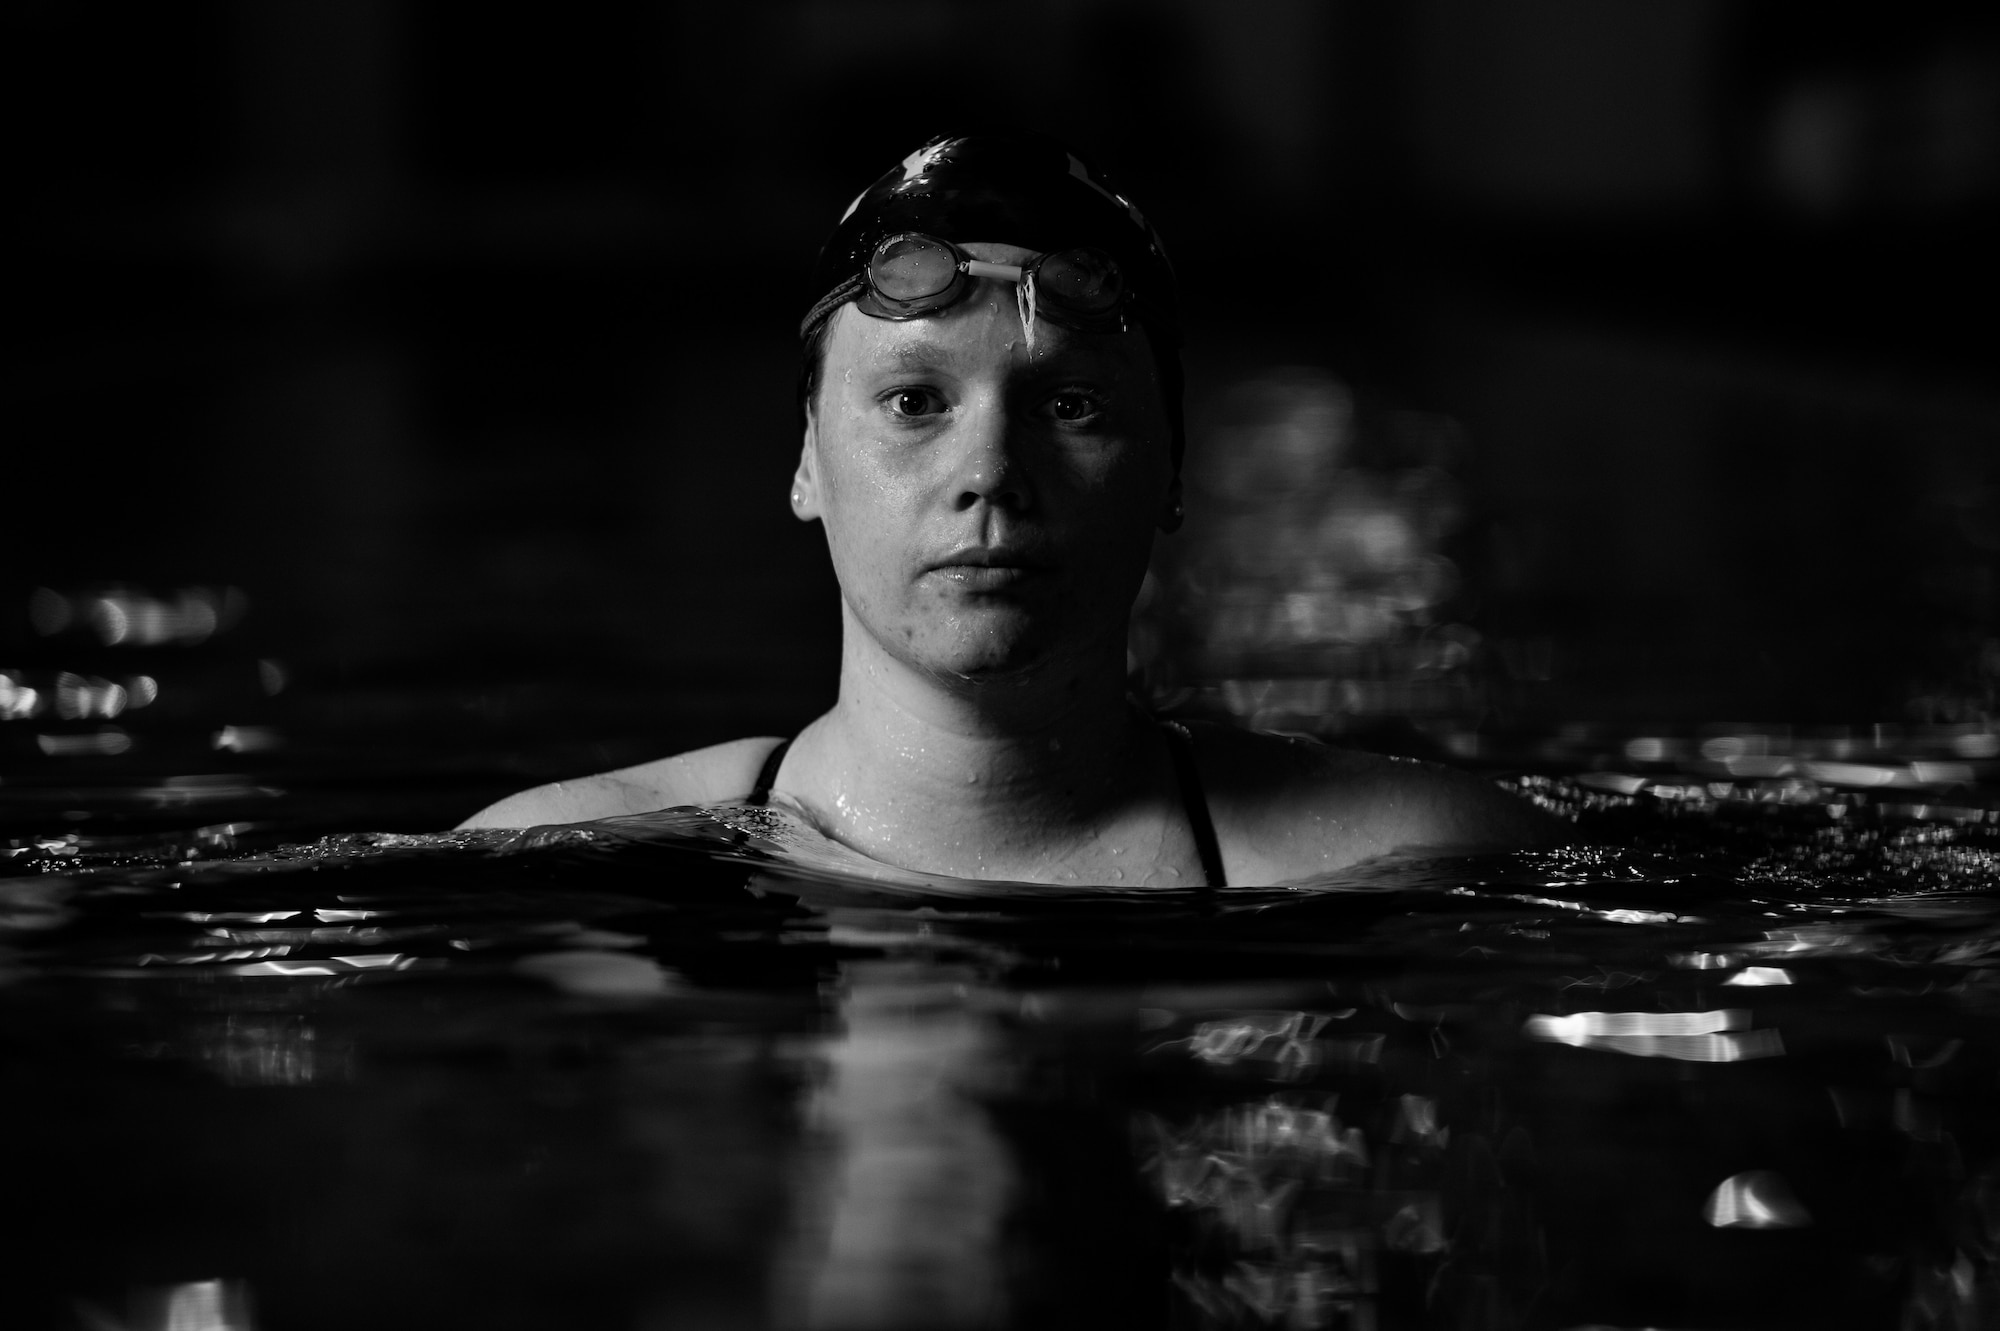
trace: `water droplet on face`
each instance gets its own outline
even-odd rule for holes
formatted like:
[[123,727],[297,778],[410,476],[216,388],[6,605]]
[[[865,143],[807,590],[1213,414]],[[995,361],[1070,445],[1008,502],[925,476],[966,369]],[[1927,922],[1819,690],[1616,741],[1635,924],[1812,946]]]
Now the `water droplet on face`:
[[1118,868],[1114,868],[1108,871],[1108,876],[1111,881],[1122,881],[1124,874],[1123,870]]

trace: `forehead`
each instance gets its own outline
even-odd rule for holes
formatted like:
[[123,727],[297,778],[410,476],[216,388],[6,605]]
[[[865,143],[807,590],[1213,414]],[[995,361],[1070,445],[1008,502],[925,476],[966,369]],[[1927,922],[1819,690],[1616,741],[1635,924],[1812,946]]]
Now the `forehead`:
[[928,370],[967,373],[1005,367],[1024,371],[1060,367],[1069,372],[1112,372],[1138,368],[1145,354],[1143,339],[1133,335],[1096,335],[1079,333],[1036,320],[1032,351],[1013,302],[985,302],[979,293],[942,314],[902,322],[872,318],[849,305],[837,313],[828,346],[828,365],[913,372]]

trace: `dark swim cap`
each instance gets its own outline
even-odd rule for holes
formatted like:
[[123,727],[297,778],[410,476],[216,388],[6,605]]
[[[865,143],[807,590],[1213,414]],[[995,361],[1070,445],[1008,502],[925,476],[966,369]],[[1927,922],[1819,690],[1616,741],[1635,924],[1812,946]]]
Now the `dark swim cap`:
[[878,180],[853,201],[821,252],[812,277],[815,303],[800,326],[802,337],[863,288],[862,273],[877,245],[888,236],[914,231],[949,241],[1005,243],[1044,253],[1086,246],[1103,250],[1118,263],[1132,292],[1133,316],[1157,340],[1179,343],[1176,281],[1158,237],[1137,207],[1053,138],[1025,133],[981,133],[935,137]]
[[813,303],[799,329],[809,348],[805,390],[814,376],[818,337],[835,310],[867,289],[863,273],[876,246],[890,236],[912,231],[955,243],[982,242],[1016,245],[1042,254],[1085,246],[1102,250],[1119,265],[1130,293],[1128,312],[1150,343],[1173,429],[1173,457],[1178,467],[1182,443],[1179,299],[1174,273],[1156,233],[1135,204],[1056,140],[1034,133],[1008,131],[937,136],[882,176],[852,202],[820,254],[811,278]]

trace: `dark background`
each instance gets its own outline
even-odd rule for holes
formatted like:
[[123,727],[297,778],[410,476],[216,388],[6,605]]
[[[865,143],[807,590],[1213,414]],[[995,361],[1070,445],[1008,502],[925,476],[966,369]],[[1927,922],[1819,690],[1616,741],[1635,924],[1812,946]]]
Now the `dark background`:
[[[942,126],[1003,119],[1056,132],[1115,172],[1167,236],[1186,288],[1197,485],[1187,542],[1164,553],[1145,662],[1155,684],[1190,705],[1362,734],[1392,723],[1500,732],[1583,724],[1686,729],[1725,719],[1808,725],[1986,725],[2000,674],[1993,573],[2000,548],[2000,404],[1989,253],[2000,212],[2000,23],[1942,7],[1662,0],[1244,0],[475,4],[468,0],[24,0],[0,17],[13,215],[0,644],[17,716],[0,727],[15,790],[86,782],[93,759],[45,738],[123,728],[123,765],[182,773],[242,748],[294,771],[487,790],[744,734],[789,731],[831,700],[838,618],[817,530],[789,520],[796,323],[813,252],[851,194]],[[1376,570],[1444,569],[1363,628],[1325,626],[1359,582],[1352,559],[1300,593],[1282,557],[1233,565],[1228,502],[1244,430],[1309,400],[1349,411],[1304,508],[1266,523],[1309,550],[1349,539],[1341,513],[1389,515]],[[236,587],[249,608],[227,633],[133,648],[90,629],[91,597],[156,598]],[[115,718],[53,709],[60,673],[89,682],[156,678],[159,700]],[[1262,605],[1299,608],[1290,637],[1247,631]],[[77,613],[30,621],[38,586]],[[216,747],[221,723],[262,739]]]

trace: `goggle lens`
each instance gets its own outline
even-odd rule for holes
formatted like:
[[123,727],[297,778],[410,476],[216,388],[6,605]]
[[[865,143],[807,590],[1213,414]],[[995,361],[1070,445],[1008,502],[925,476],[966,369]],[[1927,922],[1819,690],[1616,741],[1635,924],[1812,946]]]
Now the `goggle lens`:
[[938,242],[922,236],[904,235],[887,240],[877,249],[870,266],[870,277],[875,290],[883,297],[900,302],[920,301],[943,294],[952,286],[958,274],[958,256]]
[[1002,272],[1019,281],[1025,272],[1033,275],[1037,304],[1054,320],[1085,331],[1121,331],[1126,326],[1122,312],[1126,292],[1121,271],[1111,256],[1092,248],[1076,248],[1038,256],[1022,269],[1010,266],[978,264],[952,243],[917,233],[905,233],[882,240],[871,255],[866,272],[867,291],[857,301],[863,312],[875,317],[901,320],[926,316],[956,303],[971,287],[965,276],[969,268],[980,277]]
[[1094,249],[1072,249],[1044,257],[1035,271],[1041,298],[1084,315],[1099,316],[1109,313],[1118,305],[1124,294],[1122,275],[1110,257]]

